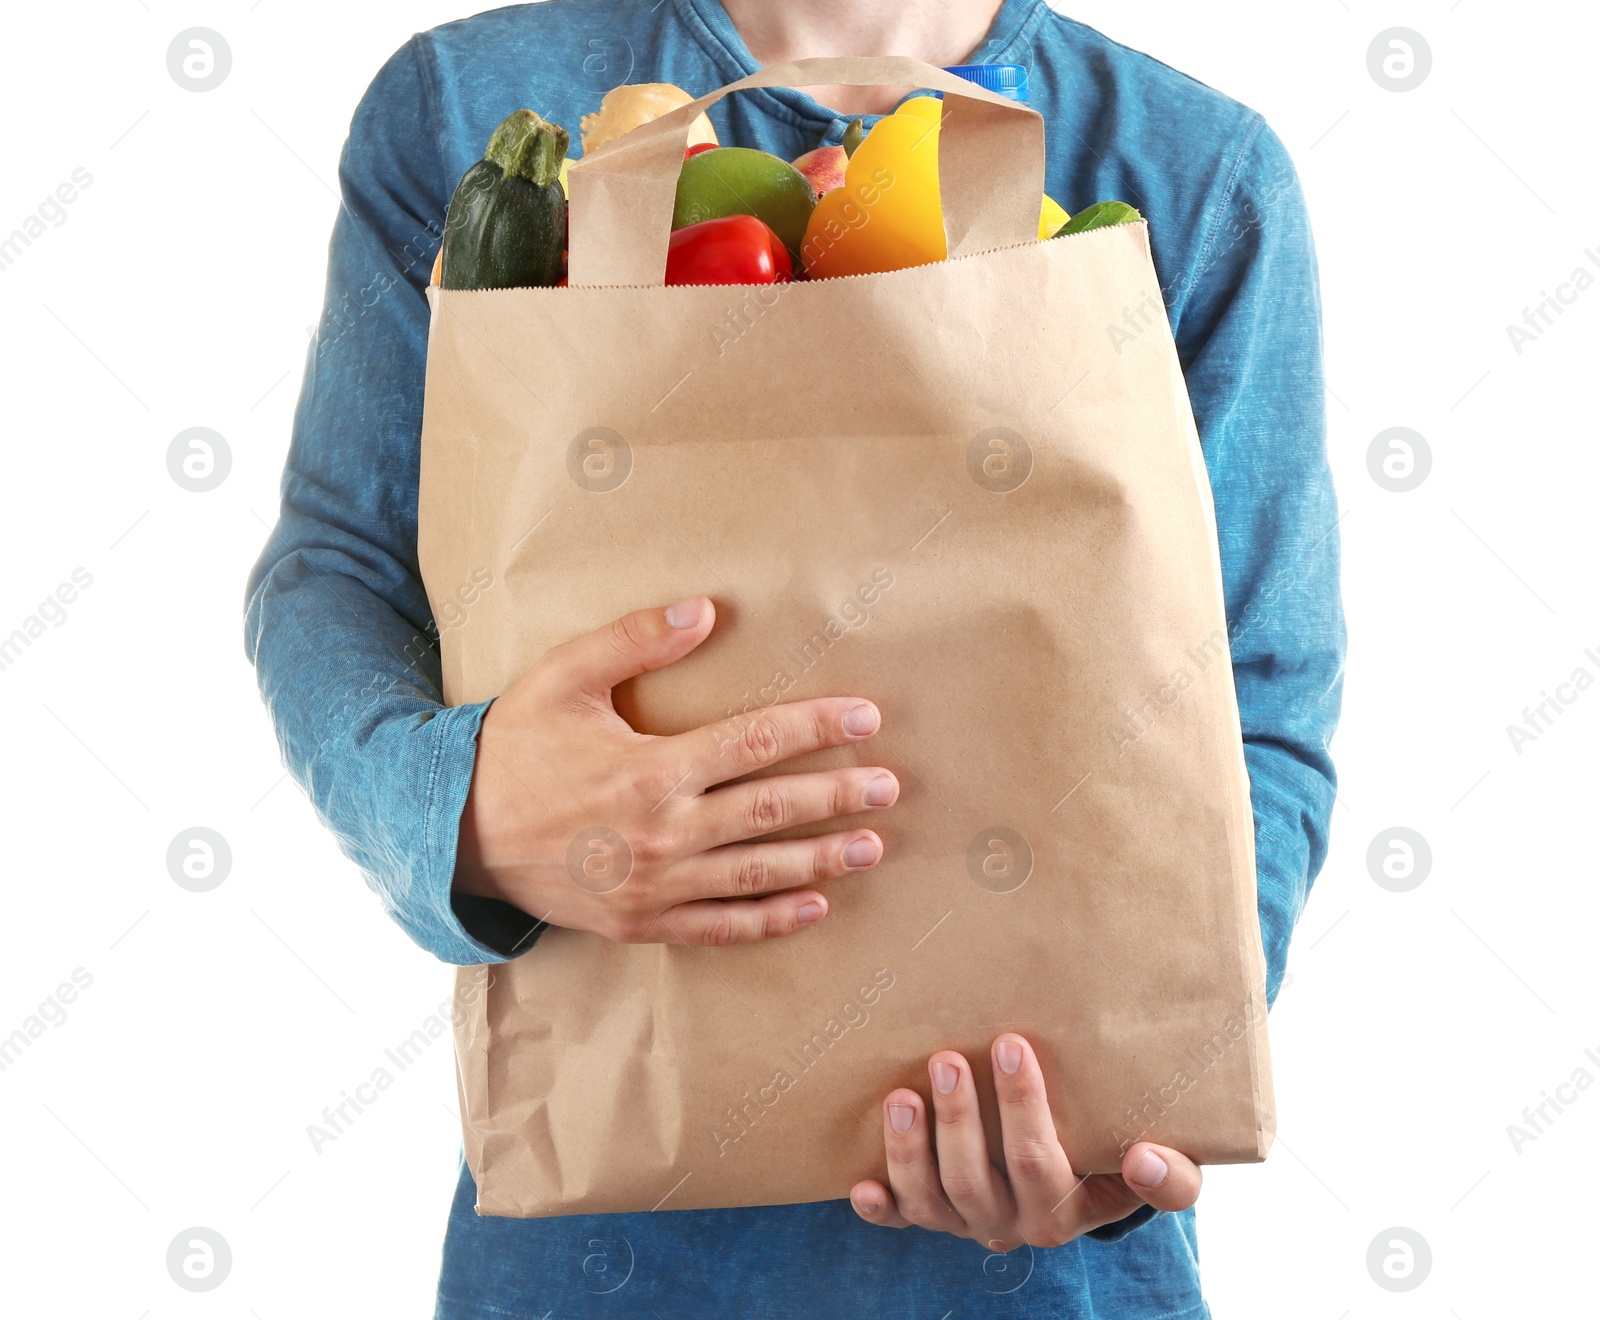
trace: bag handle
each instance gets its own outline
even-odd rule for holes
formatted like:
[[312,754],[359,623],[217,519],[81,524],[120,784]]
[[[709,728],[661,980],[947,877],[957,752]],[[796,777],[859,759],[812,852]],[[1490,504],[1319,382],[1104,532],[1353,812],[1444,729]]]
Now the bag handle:
[[809,58],[766,67],[641,126],[585,156],[569,170],[569,286],[663,286],[675,193],[690,125],[705,110],[731,92],[752,88],[832,85],[927,87],[947,93],[938,149],[943,217],[950,258],[1035,240],[1045,165],[1043,119],[1037,112],[914,58],[888,57]]

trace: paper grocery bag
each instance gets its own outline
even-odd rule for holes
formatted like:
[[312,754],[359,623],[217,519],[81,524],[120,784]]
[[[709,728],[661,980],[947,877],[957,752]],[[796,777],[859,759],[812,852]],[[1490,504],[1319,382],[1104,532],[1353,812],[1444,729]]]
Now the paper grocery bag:
[[[885,1176],[880,1100],[897,1085],[927,1091],[926,1057],[943,1047],[964,1052],[985,1087],[991,1039],[1003,1029],[1023,1033],[1041,1055],[1060,1136],[1078,1172],[1114,1172],[1127,1145],[1147,1137],[1211,1162],[1263,1159],[1273,1131],[1250,799],[1230,665],[1214,515],[1195,427],[1142,223],[1035,242],[1043,159],[1040,117],[916,61],[844,59],[771,67],[630,134],[571,170],[570,288],[434,292],[421,457],[419,557],[441,634],[445,695],[452,704],[493,698],[550,648],[633,610],[704,593],[717,603],[717,628],[688,658],[617,689],[617,708],[641,732],[675,734],[775,703],[823,695],[866,696],[883,711],[876,738],[773,767],[772,774],[857,763],[888,765],[903,785],[896,807],[818,829],[871,825],[886,843],[875,870],[828,883],[831,915],[814,930],[730,949],[623,944],[555,927],[507,966],[460,971],[466,1013],[456,1035],[466,1148],[482,1213],[519,1216],[773,1204],[843,1197],[856,1179]],[[951,259],[913,269],[782,287],[662,287],[672,198],[688,122],[726,92],[746,87],[822,84],[924,85],[948,94],[938,150]]]

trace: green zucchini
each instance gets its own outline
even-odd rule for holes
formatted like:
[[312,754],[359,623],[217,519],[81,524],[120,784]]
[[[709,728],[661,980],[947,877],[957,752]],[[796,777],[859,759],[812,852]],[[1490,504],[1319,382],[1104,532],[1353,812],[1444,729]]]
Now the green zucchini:
[[449,203],[444,231],[441,283],[445,289],[480,289],[553,286],[562,278],[567,223],[566,199],[558,178],[569,140],[569,133],[528,110],[518,110],[501,123],[490,139],[484,158],[466,170]]

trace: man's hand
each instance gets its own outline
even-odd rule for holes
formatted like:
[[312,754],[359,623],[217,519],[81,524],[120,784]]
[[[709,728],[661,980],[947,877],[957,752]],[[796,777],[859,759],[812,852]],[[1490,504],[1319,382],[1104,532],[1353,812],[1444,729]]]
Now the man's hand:
[[1005,1169],[991,1163],[980,1117],[976,1085],[966,1059],[954,1052],[938,1052],[929,1061],[935,1109],[931,1126],[921,1095],[905,1088],[891,1092],[884,1102],[884,1139],[887,1146],[890,1188],[874,1180],[859,1182],[850,1192],[856,1212],[870,1223],[899,1229],[913,1224],[975,1240],[995,1252],[1006,1252],[1025,1244],[1042,1248],[1060,1246],[1092,1229],[1122,1219],[1145,1203],[1170,1212],[1193,1206],[1200,1192],[1201,1170],[1180,1152],[1146,1142],[1135,1143],[1124,1156],[1120,1175],[1075,1176],[1055,1131],[1037,1058],[1024,1038],[1009,1033],[998,1036],[991,1047],[995,1089],[1000,1111]]
[[802,753],[862,741],[878,731],[879,711],[860,698],[826,698],[779,704],[677,736],[653,737],[635,732],[615,711],[610,693],[617,683],[679,660],[708,636],[715,618],[711,602],[702,596],[662,609],[642,610],[550,651],[491,705],[484,719],[460,833],[456,887],[469,894],[498,898],[555,925],[591,931],[618,942],[723,945],[788,934],[822,919],[829,906],[817,883],[874,866],[883,854],[882,840],[871,830],[840,831],[802,840],[744,842],[781,829],[889,806],[898,796],[899,783],[886,768],[856,768],[768,777],[735,786],[715,787]]

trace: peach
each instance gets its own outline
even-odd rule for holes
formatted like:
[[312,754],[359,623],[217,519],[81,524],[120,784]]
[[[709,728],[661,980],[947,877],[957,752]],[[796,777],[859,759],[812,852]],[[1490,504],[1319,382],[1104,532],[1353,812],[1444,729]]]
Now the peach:
[[826,145],[808,152],[791,162],[807,179],[819,196],[825,192],[844,185],[847,157],[843,147],[836,145]]

